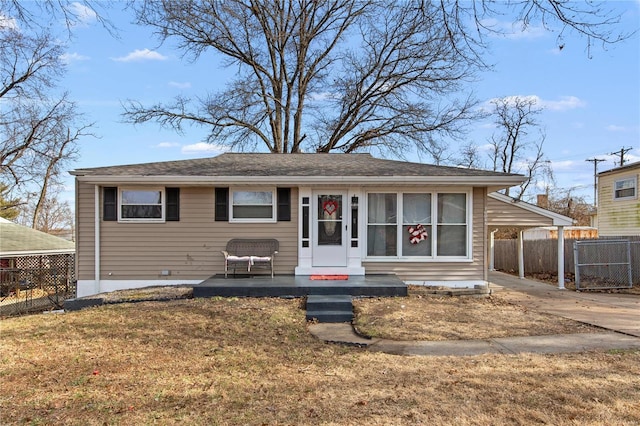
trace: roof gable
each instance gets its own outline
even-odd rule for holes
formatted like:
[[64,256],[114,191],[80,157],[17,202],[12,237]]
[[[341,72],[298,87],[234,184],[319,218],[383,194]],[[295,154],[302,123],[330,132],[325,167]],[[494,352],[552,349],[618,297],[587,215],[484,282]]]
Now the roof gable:
[[[502,194],[493,192],[487,196],[504,207],[496,209],[498,213],[492,213],[497,216],[505,216],[499,218],[490,216],[488,219],[489,226],[538,227],[539,226],[571,226],[575,222],[572,218],[565,216],[515,198]],[[518,222],[517,215],[509,214],[506,210],[515,208],[523,210],[532,214],[529,220]],[[497,219],[504,219],[504,217],[508,217],[509,223],[502,223]]]

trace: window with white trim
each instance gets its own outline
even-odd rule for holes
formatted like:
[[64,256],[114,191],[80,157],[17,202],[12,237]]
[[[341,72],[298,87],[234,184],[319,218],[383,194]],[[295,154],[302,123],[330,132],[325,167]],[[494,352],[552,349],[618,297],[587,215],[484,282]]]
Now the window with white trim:
[[617,180],[616,180],[614,184],[614,200],[629,199],[635,199],[637,192],[637,180],[635,176],[633,177]]
[[468,192],[443,192],[423,193],[367,193],[367,257],[406,258],[449,258],[468,259],[470,255],[470,196]]
[[240,190],[231,190],[230,221],[249,222],[276,222],[276,215],[275,190],[264,191]]
[[118,220],[123,221],[165,221],[164,188],[143,189],[137,188],[121,188],[119,194],[119,199]]

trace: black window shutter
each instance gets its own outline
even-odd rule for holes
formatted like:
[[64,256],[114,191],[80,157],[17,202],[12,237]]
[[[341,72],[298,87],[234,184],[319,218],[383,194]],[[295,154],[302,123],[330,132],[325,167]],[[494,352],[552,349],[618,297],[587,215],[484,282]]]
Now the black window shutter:
[[103,221],[117,221],[117,187],[103,187]]
[[291,188],[277,188],[277,221],[291,221]]
[[180,188],[165,188],[166,196],[166,221],[180,221]]
[[228,206],[229,202],[229,188],[215,188],[215,221],[229,221],[229,210]]

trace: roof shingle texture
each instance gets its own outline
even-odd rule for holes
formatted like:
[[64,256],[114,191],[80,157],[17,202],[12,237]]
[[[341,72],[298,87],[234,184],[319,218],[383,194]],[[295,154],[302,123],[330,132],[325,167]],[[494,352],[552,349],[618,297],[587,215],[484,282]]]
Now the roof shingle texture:
[[72,173],[75,175],[124,176],[262,176],[266,177],[279,176],[396,176],[499,176],[518,175],[475,169],[470,169],[374,158],[369,154],[272,154],[244,153],[226,153],[215,157],[208,158],[105,167],[78,169]]
[[66,251],[75,249],[75,243],[63,239],[55,236],[26,227],[17,224],[9,221],[0,220],[0,255],[9,252],[26,252],[49,251]]

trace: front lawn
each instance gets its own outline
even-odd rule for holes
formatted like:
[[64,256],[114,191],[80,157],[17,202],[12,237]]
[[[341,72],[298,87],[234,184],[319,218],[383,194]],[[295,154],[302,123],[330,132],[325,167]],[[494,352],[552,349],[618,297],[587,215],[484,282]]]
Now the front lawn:
[[[640,351],[595,352],[557,355],[487,355],[468,357],[408,357],[369,352],[365,349],[322,343],[309,334],[300,300],[215,298],[115,304],[69,313],[17,317],[0,320],[0,424],[140,425],[145,424],[248,425],[363,425],[418,424],[440,425],[515,424],[640,424]],[[424,313],[429,313],[433,299],[421,298]],[[461,316],[469,309],[461,309],[456,315]],[[420,318],[412,318],[410,323],[420,323]],[[504,309],[499,303],[493,309]]]

